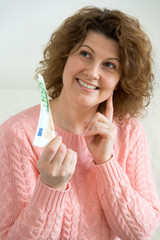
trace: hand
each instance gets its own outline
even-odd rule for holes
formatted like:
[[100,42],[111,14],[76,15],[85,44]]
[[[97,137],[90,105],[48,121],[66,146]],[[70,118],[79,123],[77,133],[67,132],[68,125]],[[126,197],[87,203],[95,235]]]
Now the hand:
[[104,163],[111,158],[113,150],[113,146],[116,134],[116,128],[114,124],[112,123],[113,117],[113,103],[112,96],[108,98],[106,105],[106,110],[104,115],[100,114],[102,113],[97,112],[93,118],[88,124],[85,136],[86,142],[89,150],[92,155],[94,160],[96,164],[102,164]]
[[70,149],[65,146],[62,142],[62,137],[58,136],[49,143],[39,159],[37,165],[38,169],[40,173],[40,177],[42,182],[50,187],[62,190],[66,190],[67,184],[69,180],[72,176],[75,170],[75,168],[77,160],[77,153]]

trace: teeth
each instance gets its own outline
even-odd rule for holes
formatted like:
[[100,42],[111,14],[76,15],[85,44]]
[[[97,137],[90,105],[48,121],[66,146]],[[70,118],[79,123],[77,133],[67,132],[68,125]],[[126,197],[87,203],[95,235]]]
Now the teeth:
[[95,90],[97,88],[95,86],[89,85],[78,79],[77,79],[80,84],[84,87],[90,89]]

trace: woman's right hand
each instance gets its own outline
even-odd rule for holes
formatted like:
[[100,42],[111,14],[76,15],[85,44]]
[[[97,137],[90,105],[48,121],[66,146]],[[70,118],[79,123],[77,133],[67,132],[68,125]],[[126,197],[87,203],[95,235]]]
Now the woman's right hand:
[[50,187],[62,190],[66,190],[67,184],[69,180],[72,176],[75,170],[75,168],[77,160],[77,153],[71,149],[66,147],[62,142],[62,137],[58,136],[55,138],[49,143],[39,159],[37,163],[37,166],[40,174],[40,178],[42,182]]

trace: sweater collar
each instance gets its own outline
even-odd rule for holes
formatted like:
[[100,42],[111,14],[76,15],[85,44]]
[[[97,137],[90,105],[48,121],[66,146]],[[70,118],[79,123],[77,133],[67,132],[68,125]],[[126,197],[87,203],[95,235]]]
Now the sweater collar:
[[76,149],[82,149],[86,148],[86,142],[84,136],[85,135],[79,135],[73,134],[69,132],[68,132],[59,126],[54,122],[55,131],[56,131],[58,135],[62,136],[64,144],[68,145],[66,146],[68,147]]

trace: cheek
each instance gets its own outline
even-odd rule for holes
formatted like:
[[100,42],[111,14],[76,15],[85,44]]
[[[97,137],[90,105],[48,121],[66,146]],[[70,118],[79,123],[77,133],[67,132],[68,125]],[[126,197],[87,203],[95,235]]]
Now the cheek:
[[66,63],[63,71],[62,78],[63,84],[65,84],[65,82],[69,80],[71,78],[72,72],[73,71],[71,66],[72,64],[69,58],[68,59]]
[[78,73],[83,69],[83,65],[81,61],[75,56],[70,56],[67,61],[64,69],[63,75],[66,76],[64,75],[68,76],[66,75],[70,76],[74,76]]
[[116,86],[119,80],[119,75],[115,75],[113,76],[109,76],[104,79],[102,86],[104,89],[113,90]]

